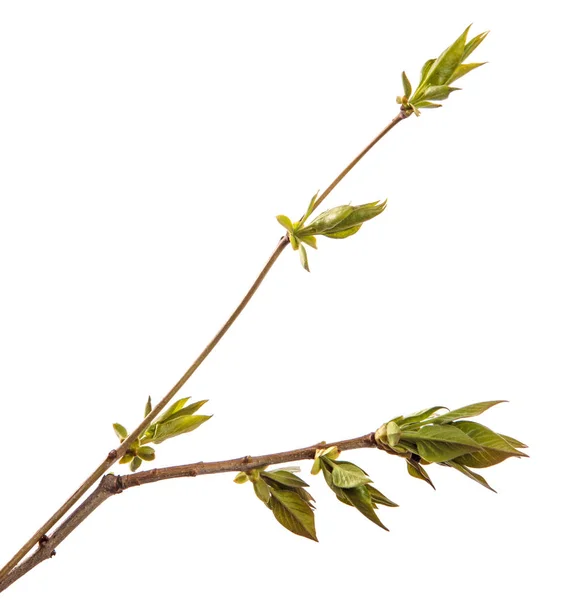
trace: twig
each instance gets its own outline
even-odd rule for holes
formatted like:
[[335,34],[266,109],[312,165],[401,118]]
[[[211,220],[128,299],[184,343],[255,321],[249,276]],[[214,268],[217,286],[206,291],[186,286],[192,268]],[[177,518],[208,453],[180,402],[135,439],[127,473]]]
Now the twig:
[[317,449],[335,446],[341,451],[363,448],[379,448],[376,442],[374,433],[369,433],[360,437],[329,443],[322,443],[298,449],[253,457],[249,456],[216,462],[202,462],[163,468],[158,468],[123,476],[108,474],[103,477],[98,486],[88,497],[55,531],[52,536],[43,538],[34,554],[13,569],[0,584],[0,593],[43,561],[55,555],[55,550],[66,537],[71,533],[108,498],[130,488],[173,478],[192,477],[229,472],[248,471],[259,467],[296,461],[313,459]]
[[[110,451],[105,459],[82,484],[74,493],[22,547],[8,562],[0,572],[0,592],[6,577],[36,544],[47,535],[49,531],[108,469],[120,459],[135,441],[195,372],[212,351],[245,308],[284,249],[289,243],[288,236],[284,235],[279,241],[273,253],[253,284],[233,313],[192,364],[168,393],[130,434],[117,449]],[[354,158],[326,189],[315,202],[314,211],[320,204],[363,157],[392,129],[401,121],[410,115],[402,109],[399,114]]]

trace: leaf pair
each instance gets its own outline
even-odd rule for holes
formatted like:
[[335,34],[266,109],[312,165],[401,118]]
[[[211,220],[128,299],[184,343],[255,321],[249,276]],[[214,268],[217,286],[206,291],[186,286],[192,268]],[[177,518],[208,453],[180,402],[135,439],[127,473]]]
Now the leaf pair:
[[386,208],[386,202],[375,202],[357,206],[345,205],[332,208],[321,213],[310,224],[304,225],[307,219],[314,210],[317,194],[312,199],[304,216],[301,220],[293,223],[286,215],[277,215],[277,220],[288,232],[289,239],[293,249],[299,251],[302,266],[309,272],[307,253],[304,244],[317,250],[317,241],[316,236],[320,235],[334,239],[343,239],[356,234],[364,223],[378,215]]
[[252,482],[255,494],[273,513],[278,522],[289,531],[317,542],[314,514],[313,497],[304,489],[308,484],[289,470],[283,469],[268,471],[260,469],[253,469],[247,473],[241,471],[233,480],[238,483]]
[[410,82],[405,72],[401,73],[404,92],[404,96],[397,97],[397,102],[401,105],[403,110],[409,113],[413,112],[418,116],[420,115],[419,108],[436,108],[442,105],[434,102],[447,99],[452,92],[461,89],[456,87],[452,87],[451,84],[471,71],[486,63],[463,63],[486,37],[488,32],[481,33],[468,41],[467,37],[470,27],[469,25],[458,39],[437,58],[428,60],[422,68],[420,82],[414,93]]
[[[173,403],[168,410],[146,429],[139,439],[135,440],[119,462],[123,464],[129,463],[131,471],[136,471],[141,465],[143,461],[153,461],[155,457],[155,450],[146,444],[152,443],[158,444],[168,439],[194,430],[211,417],[204,415],[194,415],[208,400],[199,401],[185,406],[190,397],[179,400]],[[113,423],[113,429],[121,442],[128,437],[127,429],[119,423]],[[144,416],[146,417],[152,409],[150,396],[145,407]]]
[[355,464],[345,461],[334,460],[329,453],[321,455],[318,451],[312,472],[318,472],[318,465],[323,474],[326,483],[335,494],[338,500],[347,505],[352,506],[367,518],[383,529],[388,530],[375,512],[379,504],[395,508],[397,505],[371,485],[372,482],[367,473]]

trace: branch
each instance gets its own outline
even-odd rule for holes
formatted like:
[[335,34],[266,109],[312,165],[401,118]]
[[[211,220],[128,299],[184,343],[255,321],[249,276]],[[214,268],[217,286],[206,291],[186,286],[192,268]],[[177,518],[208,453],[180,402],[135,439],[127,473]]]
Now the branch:
[[[212,351],[236,320],[245,308],[282,252],[289,243],[288,235],[284,235],[279,241],[273,253],[251,287],[233,313],[174,386],[166,395],[120,445],[117,450],[111,450],[103,461],[72,495],[22,547],[8,562],[0,571],[0,592],[6,577],[37,543],[44,539],[51,528],[59,522],[62,518],[106,471],[120,459],[147,427],[191,377]],[[315,202],[314,211],[320,204],[352,169],[387,133],[410,114],[401,109],[398,114],[347,166],[333,181]]]
[[374,432],[358,437],[331,443],[322,443],[298,449],[253,457],[249,456],[229,460],[210,462],[202,462],[150,470],[122,476],[107,474],[101,480],[98,486],[88,497],[54,532],[50,537],[44,536],[39,542],[39,547],[32,555],[12,570],[5,579],[0,582],[0,593],[43,561],[55,556],[57,547],[89,516],[108,498],[133,487],[174,478],[192,477],[230,472],[249,471],[256,468],[295,461],[314,459],[316,450],[335,446],[341,451],[363,448],[386,449],[377,443]]

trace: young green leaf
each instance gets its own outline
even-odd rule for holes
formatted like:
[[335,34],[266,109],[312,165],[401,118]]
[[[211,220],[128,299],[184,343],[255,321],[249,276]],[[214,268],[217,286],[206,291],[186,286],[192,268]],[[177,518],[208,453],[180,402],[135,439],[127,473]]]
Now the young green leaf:
[[119,464],[126,464],[132,461],[134,457],[134,454],[128,452],[123,455],[123,457],[119,460]]
[[334,486],[341,488],[355,488],[367,483],[371,483],[371,479],[357,466],[348,462],[340,461],[334,464],[332,472],[332,482]]
[[412,459],[407,459],[407,471],[412,477],[420,479],[426,482],[434,489],[436,489],[433,483],[425,469],[421,466],[419,462]]
[[137,450],[138,455],[142,460],[149,461],[153,461],[155,458],[155,450],[151,447],[147,446],[143,446]]
[[147,402],[145,406],[144,415],[145,418],[152,410],[152,407],[151,398],[149,395]]
[[459,419],[462,419],[480,415],[487,410],[498,404],[507,402],[503,400],[499,400],[495,401],[489,401],[471,404],[449,412],[443,415],[433,418],[428,422],[442,425],[447,424]]
[[448,82],[448,81],[457,67],[463,61],[467,37],[470,27],[469,25],[464,32],[458,37],[456,41],[443,52],[435,61],[431,66],[426,75],[426,79],[423,83],[427,85],[442,85]]
[[305,537],[314,541],[318,541],[316,536],[314,514],[311,506],[295,492],[286,490],[278,490],[270,489],[271,495],[269,502],[269,506],[278,522],[290,531],[298,535]]
[[489,33],[489,30],[476,36],[466,43],[463,54],[461,62],[467,59],[471,54],[481,43],[485,39]]
[[310,271],[308,261],[307,253],[305,247],[302,245],[300,245],[299,248],[300,261],[302,266],[305,270],[309,272]]
[[366,488],[366,486],[362,486],[355,488],[351,488],[343,490],[344,495],[353,506],[362,514],[384,530],[389,531],[387,527],[383,524],[377,515],[372,505],[372,500],[369,492]]
[[270,497],[271,493],[269,488],[265,481],[264,482],[261,478],[257,478],[253,483],[254,492],[259,499],[266,504],[268,504]]
[[135,456],[132,460],[130,464],[130,469],[133,473],[134,472],[140,467],[142,463],[142,459],[137,456]]
[[402,428],[407,425],[419,423],[430,417],[439,410],[448,408],[441,406],[434,406],[409,415],[405,417],[398,417],[393,420]]
[[333,239],[344,239],[353,235],[357,233],[363,225],[356,225],[356,226],[340,231],[332,233],[323,233],[324,236]]
[[398,504],[395,503],[388,498],[378,490],[372,486],[367,484],[365,487],[367,490],[373,503],[383,505],[389,507],[398,507]]
[[113,430],[121,442],[129,436],[125,427],[118,423],[113,423]]
[[[177,418],[181,416],[190,415],[194,414],[196,412],[204,405],[209,401],[205,399],[188,405],[169,416],[166,420],[169,420]],[[158,421],[162,423],[162,420]]]
[[401,430],[399,426],[395,421],[390,421],[387,425],[387,436],[388,442],[391,447],[395,447],[398,444],[401,437]]
[[411,84],[404,70],[402,73],[402,79],[404,94],[405,97],[408,98],[411,96],[412,90]]
[[158,422],[164,422],[169,418],[175,413],[182,409],[186,403],[190,400],[190,397],[186,397],[178,400],[171,405],[162,415],[158,417]]
[[444,85],[439,85],[437,86],[429,86],[426,90],[423,95],[423,101],[442,100],[447,99],[452,92],[461,89]]
[[465,456],[460,456],[456,458],[456,462],[464,466],[474,468],[484,468],[498,464],[510,457],[527,457],[527,455],[513,447],[501,436],[490,429],[478,423],[469,421],[458,421],[451,425],[466,434],[480,446],[480,450]]
[[269,480],[278,483],[284,487],[293,488],[308,487],[308,484],[303,480],[290,471],[284,470],[276,470],[272,471],[262,471],[261,476],[265,481]]
[[211,416],[201,415],[185,415],[177,418],[168,420],[162,423],[157,423],[156,426],[153,437],[146,441],[158,444],[172,437],[193,431],[209,419],[211,418]]
[[276,218],[280,225],[284,227],[289,233],[293,233],[294,231],[293,225],[292,221],[286,216],[284,215],[277,215]]
[[528,446],[514,438],[511,437],[503,434],[499,434],[500,436],[506,440],[509,444],[515,448],[528,448]]
[[475,481],[481,485],[492,491],[496,493],[496,490],[493,489],[482,476],[472,471],[467,467],[454,461],[449,461],[443,464],[449,465],[454,468],[466,476]]
[[417,431],[402,431],[402,439],[406,441],[415,442],[417,449],[417,454],[429,462],[444,462],[458,457],[464,454],[476,451],[480,448],[479,444],[470,437],[455,427],[450,425],[431,425],[423,427]]
[[329,209],[321,213],[307,226],[298,231],[298,236],[318,235],[331,230],[353,212],[353,208],[349,205],[344,205]]
[[483,62],[484,63],[468,63],[459,65],[454,72],[448,83],[452,83],[465,75],[471,71],[487,63]]
[[246,472],[239,472],[237,474],[233,480],[236,484],[241,484],[245,483],[250,480]]

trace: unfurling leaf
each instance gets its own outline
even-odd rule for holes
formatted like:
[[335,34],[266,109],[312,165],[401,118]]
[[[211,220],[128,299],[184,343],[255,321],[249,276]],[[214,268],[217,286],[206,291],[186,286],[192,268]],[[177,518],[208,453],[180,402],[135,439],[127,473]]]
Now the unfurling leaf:
[[250,480],[246,472],[238,472],[233,481],[237,484],[241,484],[245,483]]
[[145,406],[144,415],[145,418],[152,410],[152,407],[151,398],[149,395],[147,402]]
[[412,90],[411,84],[405,72],[403,70],[402,75],[402,79],[404,94],[405,97],[408,98],[411,96]]
[[186,397],[178,400],[173,403],[162,415],[158,417],[158,422],[163,422],[168,419],[172,417],[172,415],[182,409],[185,404],[190,400],[190,397]]
[[499,400],[495,401],[489,401],[472,404],[448,412],[440,416],[433,418],[430,422],[441,425],[447,424],[459,419],[463,419],[479,415],[494,406],[498,404],[506,402],[505,400]]
[[386,431],[388,442],[391,447],[395,447],[399,443],[401,436],[401,430],[399,426],[395,421],[390,421],[386,427]]
[[416,424],[427,419],[439,410],[448,408],[442,406],[434,406],[406,416],[405,418],[401,416],[393,419],[402,429],[405,426],[412,424]]
[[289,233],[293,233],[294,230],[292,221],[286,216],[284,215],[277,215],[277,217],[276,218],[280,225],[284,227]]
[[417,452],[421,457],[429,462],[443,462],[454,459],[460,456],[480,449],[480,445],[470,437],[452,425],[428,425],[416,431],[402,431],[402,440],[413,442],[417,448]]
[[121,442],[129,436],[125,427],[118,423],[113,423],[113,430]]
[[307,253],[305,247],[302,245],[299,246],[299,251],[301,264],[304,269],[309,272],[310,271],[308,261]]
[[434,489],[436,489],[426,470],[422,467],[418,461],[411,459],[407,459],[407,468],[408,472],[412,477],[420,479],[426,482]]
[[[176,419],[181,416],[190,415],[194,414],[196,412],[204,405],[209,401],[205,399],[188,405],[169,416],[166,420]],[[158,420],[158,422],[162,422],[162,420]]]
[[140,467],[142,463],[142,459],[135,455],[130,464],[130,469],[133,473],[134,472]]
[[361,468],[349,462],[341,461],[332,461],[333,467],[331,475],[333,485],[340,488],[354,488],[371,482],[371,480]]
[[458,421],[451,425],[461,431],[472,439],[480,446],[480,450],[465,456],[459,456],[454,461],[466,467],[477,468],[484,468],[498,464],[510,457],[527,457],[526,454],[518,450],[509,443],[501,436],[490,429],[478,423],[467,421]]
[[193,431],[209,419],[211,418],[211,416],[201,415],[184,415],[177,418],[170,419],[162,423],[157,423],[152,437],[142,443],[154,443],[159,444],[166,440],[179,435]]
[[253,487],[256,495],[260,500],[266,504],[268,504],[270,497],[270,491],[268,486],[266,482],[259,477],[253,481]]
[[142,446],[144,447],[140,447],[137,451],[137,455],[143,460],[148,461],[153,461],[155,458],[155,450],[152,448],[148,446]]
[[453,91],[457,91],[461,88],[456,88],[445,85],[440,85],[438,86],[429,86],[424,93],[423,97],[424,101],[429,100],[429,101],[436,100],[446,100]]
[[269,506],[278,522],[290,531],[298,535],[305,537],[314,541],[318,541],[316,536],[314,516],[313,510],[310,506],[300,495],[293,491],[270,489],[271,496],[269,502]]
[[292,488],[308,487],[308,484],[303,480],[290,471],[284,470],[276,470],[272,471],[263,471],[260,476],[265,480],[275,482],[285,487]]
[[493,489],[482,476],[472,471],[467,467],[454,461],[449,461],[443,464],[449,465],[454,468],[466,476],[475,481],[481,485],[492,491],[496,493],[496,490]]
[[433,63],[427,73],[423,83],[426,85],[442,85],[448,82],[454,72],[463,59],[466,45],[467,37],[470,27],[468,26],[452,45],[447,48]]

